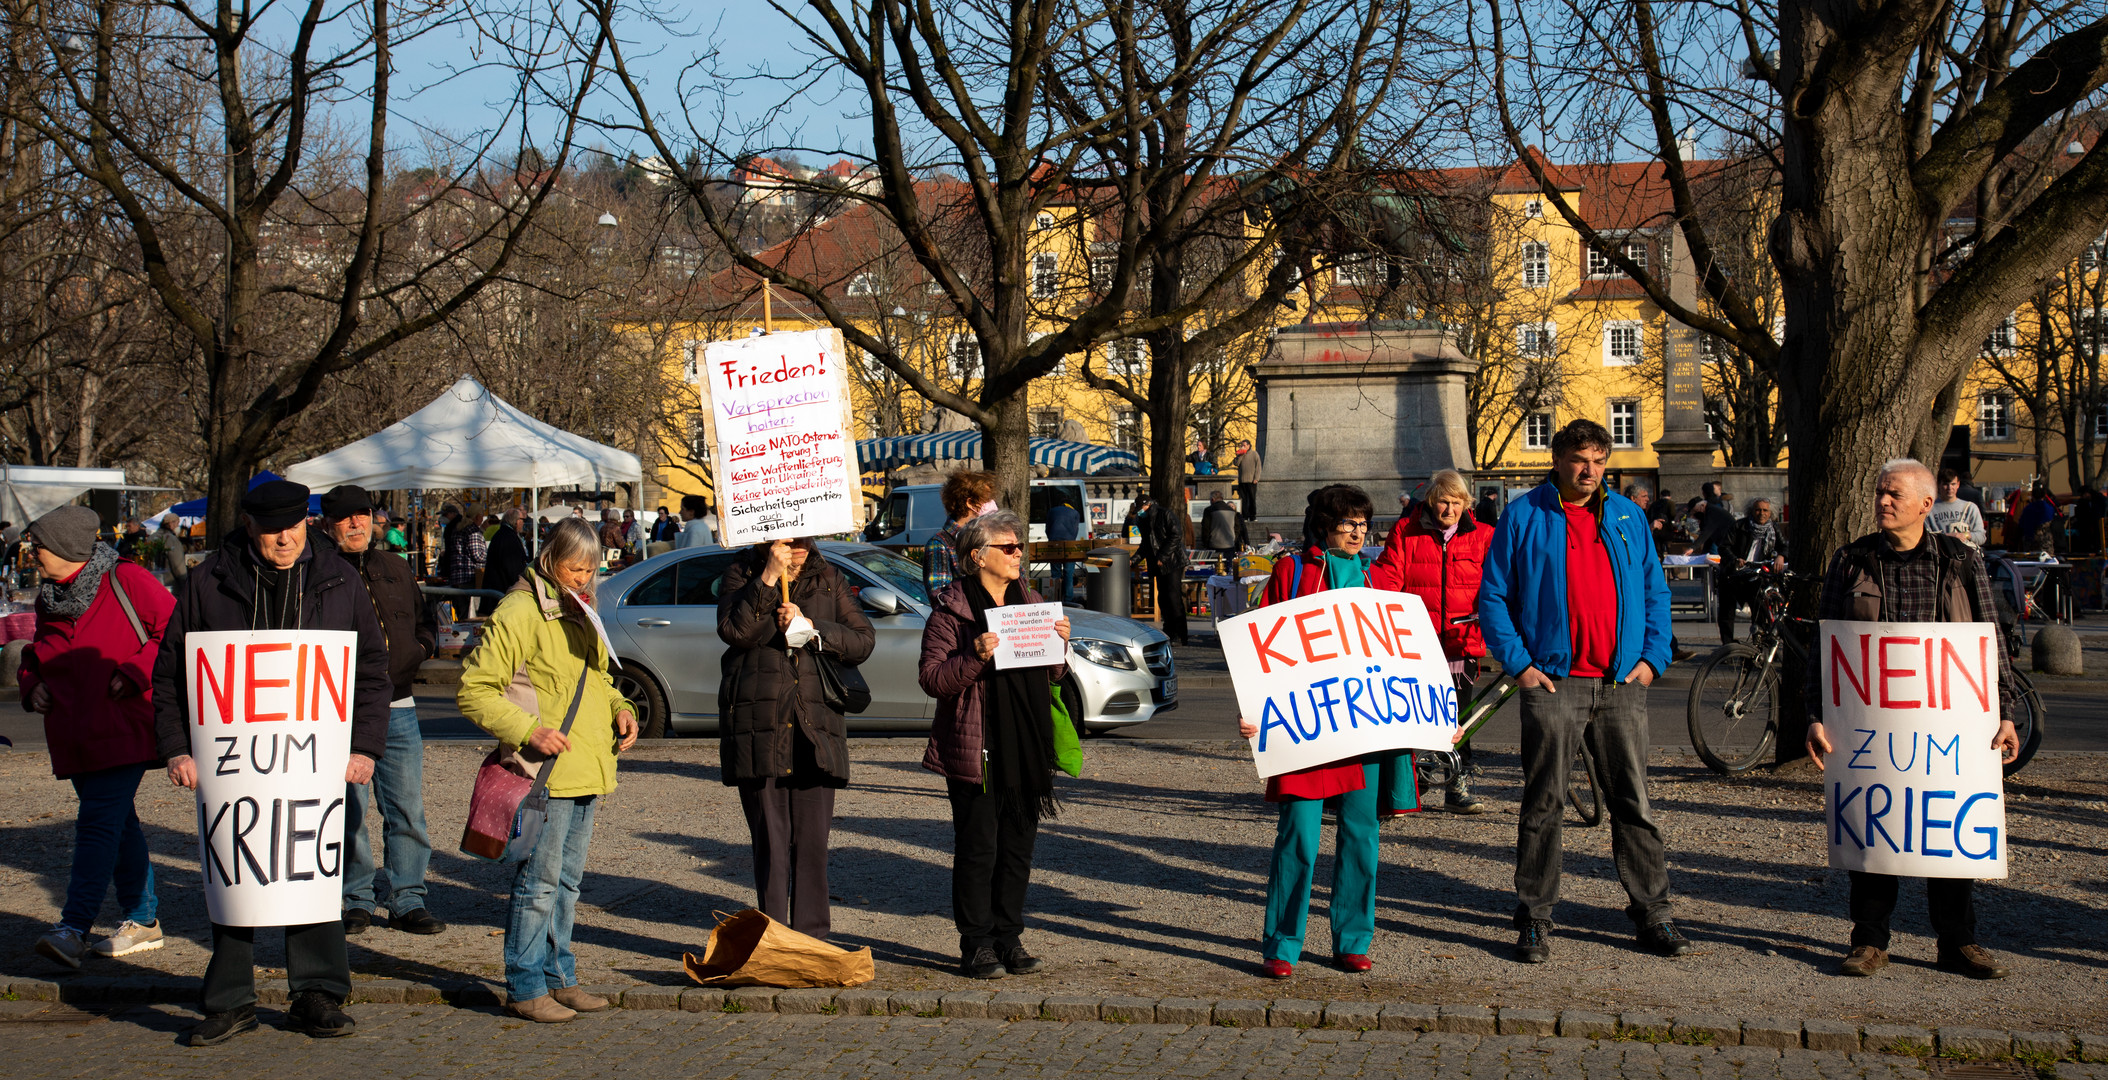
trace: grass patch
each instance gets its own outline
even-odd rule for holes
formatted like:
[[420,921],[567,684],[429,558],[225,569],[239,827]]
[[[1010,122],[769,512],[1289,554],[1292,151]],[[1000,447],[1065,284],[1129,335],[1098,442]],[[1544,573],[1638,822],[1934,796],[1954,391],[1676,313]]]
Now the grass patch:
[[749,1010],[743,1001],[727,998],[721,1006],[721,1011],[725,1013],[743,1013]]
[[1891,1043],[1879,1052],[1922,1058],[1931,1056],[1933,1052],[1932,1045],[1913,1039],[1900,1039]]
[[839,1013],[839,1006],[831,1002],[821,1008],[821,1013],[828,1015],[835,1015]]
[[1671,1033],[1666,1029],[1651,1027],[1645,1028],[1621,1028],[1613,1037],[1615,1041],[1639,1042],[1659,1045],[1672,1041]]

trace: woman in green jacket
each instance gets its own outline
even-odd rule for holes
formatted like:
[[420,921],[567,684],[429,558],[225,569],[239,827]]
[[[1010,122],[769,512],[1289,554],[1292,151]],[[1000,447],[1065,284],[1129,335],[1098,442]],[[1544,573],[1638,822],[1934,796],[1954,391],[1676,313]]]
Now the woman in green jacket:
[[[617,694],[609,677],[609,647],[591,597],[600,550],[598,537],[583,519],[565,519],[549,534],[534,567],[498,604],[465,668],[457,697],[461,713],[509,747],[521,747],[529,758],[557,757],[548,781],[548,819],[532,852],[518,867],[512,887],[504,951],[510,1013],[542,1024],[568,1021],[578,1013],[606,1009],[608,1001],[578,988],[571,942],[573,921],[598,799],[616,788],[616,754],[631,747],[638,737],[634,706]],[[575,695],[579,710],[567,736],[560,730]]]

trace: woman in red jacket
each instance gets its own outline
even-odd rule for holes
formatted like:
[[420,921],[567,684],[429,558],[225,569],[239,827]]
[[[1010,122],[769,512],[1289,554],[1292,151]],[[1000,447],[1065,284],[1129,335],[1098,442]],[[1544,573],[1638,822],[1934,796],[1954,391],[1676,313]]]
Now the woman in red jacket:
[[[1330,763],[1268,778],[1265,799],[1279,805],[1279,821],[1270,872],[1262,955],[1265,976],[1288,979],[1301,953],[1321,836],[1322,812],[1326,800],[1338,796],[1335,881],[1329,915],[1335,961],[1347,972],[1366,972],[1373,966],[1367,954],[1373,941],[1375,884],[1379,848],[1377,802],[1379,755]],[[1374,507],[1364,490],[1350,485],[1329,485],[1310,494],[1306,511],[1303,552],[1277,558],[1261,607],[1331,588],[1365,587],[1396,588],[1363,552]],[[1248,739],[1258,735],[1257,723],[1240,717],[1240,734]]]
[[150,694],[155,658],[176,601],[147,569],[119,559],[111,546],[97,542],[98,515],[86,507],[66,506],[45,515],[27,529],[44,582],[38,593],[36,633],[18,674],[25,708],[42,714],[55,776],[73,781],[79,800],[71,876],[60,922],[36,942],[36,952],[64,966],[76,969],[90,948],[85,939],[114,880],[124,920],[115,934],[92,945],[95,954],[113,957],[162,947],[152,869],[134,800],[142,775],[159,764]]
[[[1471,497],[1462,476],[1454,470],[1443,470],[1432,476],[1424,499],[1397,521],[1376,564],[1378,576],[1421,598],[1439,634],[1462,701],[1467,700],[1486,649],[1477,622],[1458,624],[1452,620],[1473,614],[1482,574],[1482,564],[1495,532],[1494,526],[1478,523],[1468,508]],[[1484,804],[1470,793],[1468,777],[1470,746],[1468,741],[1457,747],[1461,764],[1446,791],[1445,808],[1452,813],[1475,814],[1483,812]],[[1406,813],[1405,808],[1386,808],[1385,814]],[[1390,775],[1383,778],[1386,791],[1393,786]]]

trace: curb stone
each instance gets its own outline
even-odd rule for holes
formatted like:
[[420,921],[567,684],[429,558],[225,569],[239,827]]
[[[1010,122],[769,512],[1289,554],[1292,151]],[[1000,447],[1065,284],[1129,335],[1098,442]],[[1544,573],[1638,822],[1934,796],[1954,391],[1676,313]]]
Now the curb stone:
[[[2037,1055],[2075,1063],[2108,1063],[2108,1034],[1946,1026],[1864,1025],[1825,1019],[1741,1018],[1630,1013],[1615,1016],[1580,1010],[1540,1010],[1399,1002],[1169,998],[1074,995],[1049,996],[1020,992],[734,987],[588,986],[628,1010],[766,1012],[790,1015],[937,1016],[1007,1020],[1094,1021],[1261,1028],[1329,1029],[1328,1038],[1436,1033],[1467,1039],[1487,1036],[1656,1042],[1659,1054],[1681,1057],[1703,1051],[1695,1042],[1757,1054],[1805,1048],[1809,1051],[1984,1058]],[[195,1005],[201,984],[197,977],[91,977],[62,980],[18,979],[0,981],[0,997],[83,1006],[155,1004]],[[431,984],[377,977],[353,983],[353,1004],[446,1004],[464,1008],[500,1006],[508,999],[503,985],[476,980]],[[282,1007],[288,998],[286,980],[263,979],[257,985],[260,1003]]]

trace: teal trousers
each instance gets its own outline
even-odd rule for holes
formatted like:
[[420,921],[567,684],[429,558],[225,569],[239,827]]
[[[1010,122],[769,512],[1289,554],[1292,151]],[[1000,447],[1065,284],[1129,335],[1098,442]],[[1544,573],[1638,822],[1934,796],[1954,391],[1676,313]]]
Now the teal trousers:
[[[1334,955],[1367,954],[1373,941],[1376,878],[1379,842],[1377,807],[1381,790],[1381,763],[1374,759],[1364,762],[1365,787],[1340,796],[1335,848],[1335,873],[1329,914]],[[1290,799],[1279,803],[1279,822],[1270,873],[1262,958],[1297,963],[1302,951],[1321,840],[1323,799]],[[1405,768],[1407,798],[1412,790],[1409,766]]]
[[1418,808],[1418,795],[1411,750],[1400,750],[1372,756],[1379,766],[1372,776],[1371,785],[1378,790],[1380,811],[1410,811]]

